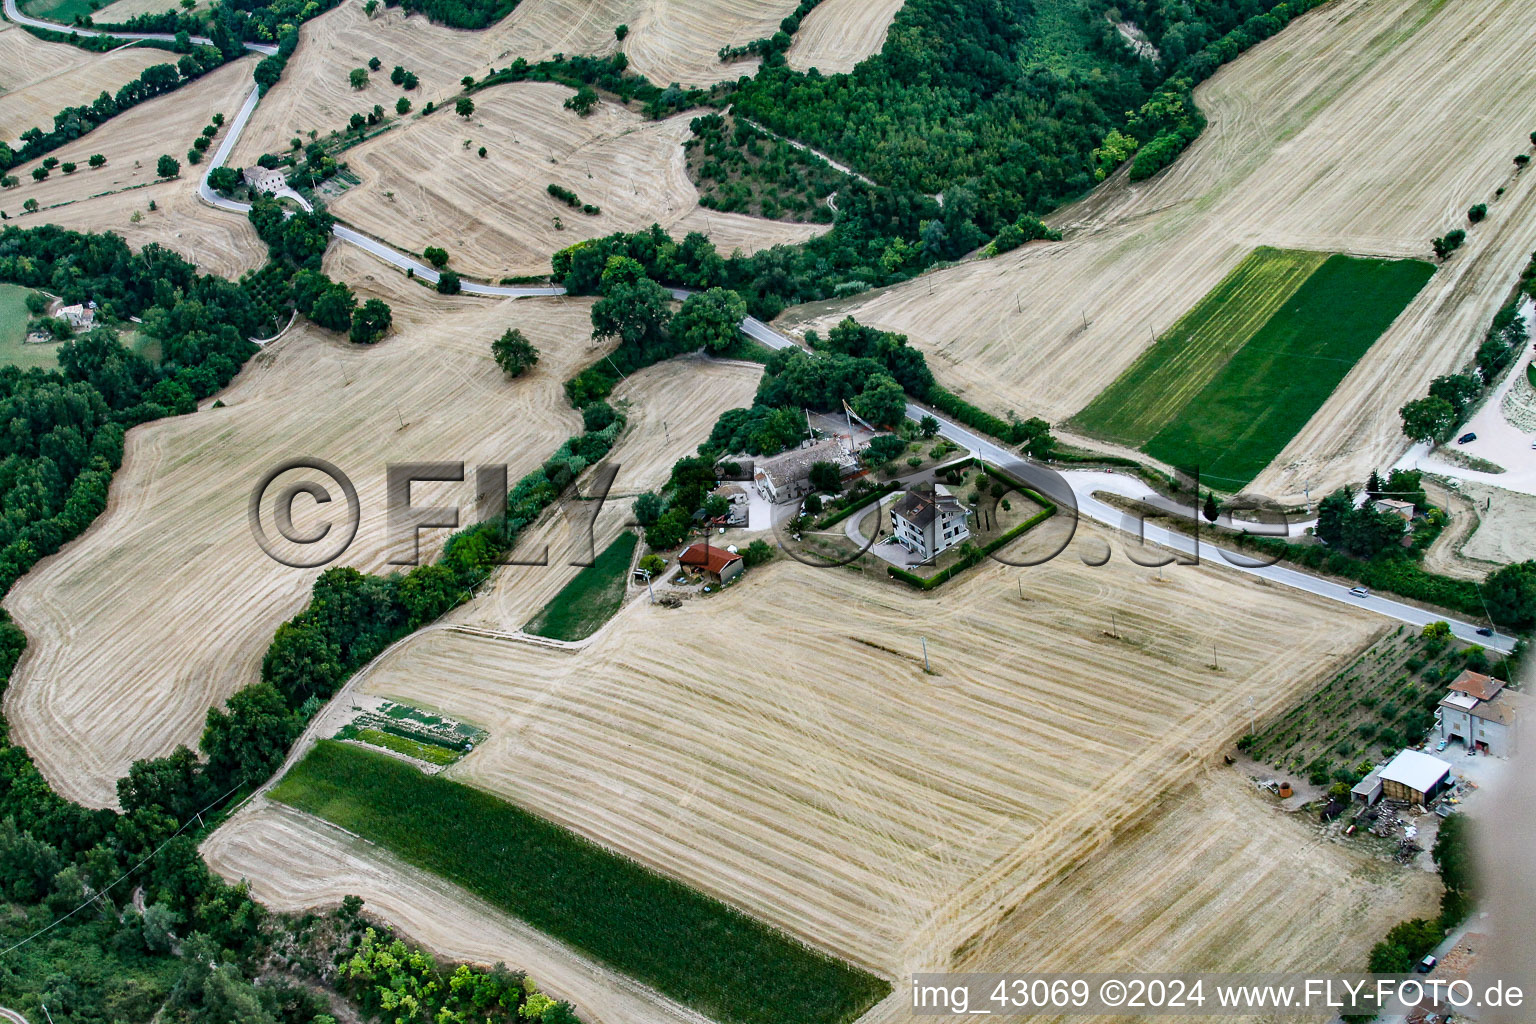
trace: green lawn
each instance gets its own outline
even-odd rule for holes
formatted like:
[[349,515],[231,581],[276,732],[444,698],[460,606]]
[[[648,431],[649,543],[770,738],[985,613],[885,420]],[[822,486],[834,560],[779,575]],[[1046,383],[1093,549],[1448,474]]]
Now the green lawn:
[[582,569],[524,628],[527,632],[555,639],[569,641],[581,640],[591,635],[616,613],[622,603],[633,556],[638,540],[636,533],[625,531],[597,557],[593,565]]
[[88,0],[29,0],[19,5],[24,13],[32,17],[71,24],[77,15],[94,16],[96,9]]
[[25,305],[25,297],[32,289],[10,284],[0,284],[0,365],[14,365],[24,369],[34,368],[57,369],[56,353],[62,343],[26,344],[24,340],[30,315]]
[[729,906],[489,794],[438,776],[428,776],[399,760],[349,744],[322,740],[271,792],[275,799],[319,816],[382,845],[415,866],[436,873],[592,957],[725,1024],[847,1024],[891,991],[887,981],[813,950]]
[[1073,424],[1088,434],[1140,448],[1176,419],[1185,406],[1216,377],[1230,359],[1327,259],[1327,254],[1262,247],[1249,254],[1201,301],[1073,419]]

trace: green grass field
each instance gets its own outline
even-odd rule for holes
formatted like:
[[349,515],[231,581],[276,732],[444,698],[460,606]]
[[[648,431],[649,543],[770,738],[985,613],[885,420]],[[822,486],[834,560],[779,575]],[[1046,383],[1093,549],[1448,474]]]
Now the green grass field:
[[598,555],[593,565],[582,569],[524,628],[527,632],[559,640],[576,641],[590,636],[617,612],[623,601],[628,575],[638,538],[635,533],[626,531]]
[[367,728],[358,731],[355,738],[362,742],[410,756],[434,765],[444,766],[455,763],[463,754],[438,745],[389,734],[377,729]]
[[30,315],[25,305],[25,297],[32,289],[10,284],[0,284],[0,365],[14,365],[24,369],[34,368],[57,369],[56,355],[62,343],[38,344],[26,344],[24,340]]
[[[93,16],[97,8],[87,0],[29,0],[19,5],[25,14],[37,18],[72,24],[76,16]],[[174,4],[168,4],[167,9],[171,9]]]
[[1238,491],[1260,473],[1318,410],[1351,369],[1426,283],[1435,268],[1423,261],[1374,259],[1261,249],[1250,255],[1163,338],[1071,421],[1086,432],[1137,446],[1152,456],[1186,471],[1198,470],[1215,490]]
[[1072,420],[1073,424],[1086,433],[1135,447],[1143,446],[1172,422],[1200,390],[1206,387],[1228,361],[1327,259],[1327,254],[1262,247],[1249,254],[1224,279]]
[[319,816],[383,846],[410,863],[448,879],[554,937],[724,1024],[847,1024],[891,991],[887,981],[813,950],[725,904],[485,792],[436,776],[428,776],[399,760],[349,744],[323,740],[271,791],[274,799]]

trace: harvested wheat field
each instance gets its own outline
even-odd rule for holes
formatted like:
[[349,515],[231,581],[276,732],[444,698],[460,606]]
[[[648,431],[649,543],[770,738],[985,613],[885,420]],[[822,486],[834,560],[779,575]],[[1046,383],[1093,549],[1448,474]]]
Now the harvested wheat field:
[[[723,253],[800,241],[826,230],[826,226],[789,224],[736,214],[700,211],[696,186],[687,177],[682,142],[690,137],[689,112],[655,123],[614,104],[601,104],[585,119],[562,107],[570,89],[549,83],[520,83],[493,87],[475,95],[476,114],[466,121],[446,109],[370,140],[348,153],[349,165],[364,183],[340,195],[331,206],[337,216],[363,231],[418,252],[433,244],[447,249],[455,270],[491,279],[549,272],[551,254],[580,240],[659,224],[680,233],[705,225]],[[547,193],[550,183],[570,191],[602,212],[589,216]]]
[[[121,236],[136,250],[152,242],[172,248],[194,263],[201,271],[233,279],[262,265],[267,259],[267,247],[258,237],[246,217],[210,207],[198,198],[195,181],[185,174],[182,178],[72,202],[25,216],[23,223],[31,227],[44,222],[79,231],[109,231]],[[147,208],[151,200],[157,205],[155,211]]]
[[[632,520],[631,499],[642,491],[662,489],[676,460],[694,454],[724,410],[751,405],[763,369],[760,364],[695,357],[677,358],[639,370],[617,388],[609,401],[626,406],[627,428],[606,460],[618,470],[594,525],[590,502],[564,502],[559,513],[548,514],[530,530],[511,557],[521,560],[545,559],[548,565],[506,566],[478,591],[475,600],[448,613],[444,622],[500,631],[519,629],[579,571],[571,562],[588,560],[611,543]],[[590,480],[581,484],[582,493],[591,493]]]
[[[6,606],[30,639],[6,696],[5,712],[17,741],[27,745],[50,782],[67,797],[100,807],[114,802],[113,784],[133,759],[167,754],[177,743],[196,744],[206,709],[257,677],[258,664],[278,624],[302,607],[317,569],[297,570],[278,565],[259,550],[246,523],[246,501],[261,475],[280,460],[308,454],[330,460],[354,479],[360,496],[363,524],[341,564],[384,571],[384,465],[402,461],[506,462],[513,480],[537,465],[581,424],[565,402],[561,382],[594,355],[588,348],[588,302],[450,299],[435,295],[345,247],[333,247],[325,269],[367,295],[382,295],[394,307],[395,331],[373,348],[356,347],[309,326],[297,326],[273,347],[256,355],[221,398],[226,407],[137,427],[129,433],[125,460],[111,487],[108,509],[84,535],[28,574],[8,595]],[[490,340],[515,324],[542,350],[542,360],[530,375],[508,382],[490,357]],[[473,509],[473,483],[420,485],[412,493],[417,504],[456,502]],[[447,531],[426,531],[424,558]]]
[[[1429,872],[1397,868],[1348,844],[1319,838],[1310,818],[1283,813],[1234,769],[1212,767],[1200,770],[1191,784],[1169,793],[1159,809],[1091,857],[1064,866],[1060,875],[972,940],[963,954],[936,968],[972,972],[1130,970],[1138,972],[1256,970],[1360,970],[1375,938],[1407,916],[1433,917],[1438,909],[1439,881]],[[869,1015],[863,1024],[909,1019],[910,1010],[894,1002]],[[1169,1014],[1160,1021],[1210,1020]],[[1083,1019],[1035,1015],[1030,1021]],[[1141,1017],[1095,1018],[1138,1021]]]
[[[603,0],[588,5],[565,0],[523,0],[509,16],[483,31],[462,31],[435,25],[423,17],[384,8],[368,19],[360,4],[345,4],[302,25],[300,45],[280,81],[265,98],[231,159],[235,166],[250,165],[262,152],[286,150],[291,136],[345,127],[350,114],[381,105],[392,114],[397,98],[408,95],[416,109],[459,93],[464,75],[483,76],[493,67],[506,67],[520,56],[534,62],[560,53],[606,55],[620,48],[613,31],[621,23],[631,28],[623,44],[633,70],[663,85],[676,81],[704,85],[754,73],[757,61],[722,64],[716,53],[722,46],[742,44],[771,34],[795,6],[794,0],[691,0]],[[347,75],[376,56],[382,63],[364,90],[352,90]],[[409,94],[390,82],[389,73],[396,64],[416,73],[421,84]]]
[[259,798],[208,839],[200,851],[210,866],[229,877],[253,879],[252,894],[271,909],[301,913],[317,906],[335,905],[349,893],[363,896],[367,910],[442,956],[486,964],[504,962],[537,981],[541,991],[573,1003],[585,1024],[710,1024],[708,1019],[576,953],[526,925],[429,874],[409,867],[379,848],[286,807]]
[[903,5],[903,0],[824,0],[807,15],[785,56],[788,64],[796,70],[805,71],[815,68],[826,75],[845,73],[882,48],[892,22]]
[[1467,245],[1442,268],[1252,488],[1298,501],[1308,478],[1314,491],[1364,477],[1372,466],[1389,465],[1404,448],[1396,409],[1471,356],[1515,275],[1536,245],[1536,188],[1529,173],[1514,179],[1511,157],[1529,149],[1529,111],[1536,100],[1536,78],[1528,73],[1536,26],[1517,5],[1488,0],[1429,8],[1412,0],[1344,0],[1313,11],[1223,69],[1195,92],[1211,125],[1174,167],[1148,182],[1129,184],[1122,176],[1050,219],[1067,238],[930,274],[924,280],[791,316],[790,323],[821,327],[844,315],[907,334],[926,351],[939,378],[981,406],[1062,420],[1081,409],[1257,246],[1426,258],[1430,238],[1465,223],[1464,211],[1475,202],[1490,203],[1489,219],[1469,232]]
[[[1101,568],[1087,568],[1074,551],[1025,575],[1021,601],[1015,571],[992,563],[945,590],[943,602],[849,570],[818,571],[783,558],[725,591],[670,610],[634,599],[585,648],[571,653],[439,628],[416,636],[375,663],[358,687],[474,721],[492,735],[450,772],[735,904],[802,938],[888,976],[947,961],[969,936],[1143,813],[1165,787],[1185,781],[1216,745],[1242,729],[1251,695],[1260,713],[1282,706],[1381,631],[1378,621],[1206,569],[1148,570],[1117,557]],[[935,671],[925,676],[913,622],[921,619]],[[1123,639],[1105,636],[1113,612]]]
[[[246,57],[219,68],[195,82],[137,106],[47,155],[79,166],[72,175],[56,166],[45,180],[36,183],[30,173],[41,159],[17,166],[12,172],[22,183],[0,194],[12,219],[17,217],[25,200],[36,199],[44,210],[32,215],[21,215],[21,227],[47,216],[47,207],[159,181],[155,166],[160,155],[169,153],[182,164],[180,187],[193,194],[204,165],[188,165],[184,155],[216,111],[232,119],[252,89],[253,57]],[[90,169],[87,158],[99,152],[108,159],[104,167]]]
[[140,14],[156,14],[179,9],[179,4],[174,0],[113,0],[94,13],[92,17],[95,24],[121,24]]
[[43,41],[10,22],[0,22],[0,123],[0,140],[15,146],[22,132],[34,127],[52,130],[54,115],[63,107],[90,103],[103,90],[114,93],[150,65],[175,61],[175,55],[157,49],[137,48],[117,50],[107,54],[94,54],[66,44]]

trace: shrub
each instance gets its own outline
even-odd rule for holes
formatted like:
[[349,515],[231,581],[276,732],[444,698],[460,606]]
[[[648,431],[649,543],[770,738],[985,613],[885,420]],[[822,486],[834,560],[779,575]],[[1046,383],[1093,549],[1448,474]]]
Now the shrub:
[[1479,203],[1471,207],[1467,212],[1468,220],[1474,224],[1478,223],[1485,219],[1487,212],[1487,208],[1486,204]]

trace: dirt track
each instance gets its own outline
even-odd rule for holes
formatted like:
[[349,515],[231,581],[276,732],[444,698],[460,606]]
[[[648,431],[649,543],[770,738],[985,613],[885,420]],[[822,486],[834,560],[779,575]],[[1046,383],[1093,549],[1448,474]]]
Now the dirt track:
[[[442,299],[340,246],[327,259],[327,272],[386,298],[394,308],[395,332],[374,348],[355,347],[311,327],[298,326],[276,346],[255,356],[222,399],[225,405],[130,430],[124,464],[113,480],[108,509],[83,537],[42,562],[12,589],[5,604],[31,641],[4,700],[13,732],[61,794],[96,807],[114,802],[113,784],[133,760],[197,743],[206,709],[257,678],[259,663],[277,625],[301,607],[317,570],[291,570],[268,559],[255,545],[246,521],[245,502],[262,472],[284,458],[308,454],[327,458],[352,476],[360,494],[364,521],[343,563],[374,571],[386,570],[383,479],[385,462],[463,459],[468,465],[504,461],[513,480],[545,458],[580,422],[565,401],[560,382],[589,360],[587,302]],[[511,325],[519,326],[542,351],[542,359],[533,374],[509,383],[490,358],[489,342]],[[472,487],[441,484],[415,487],[417,504],[445,499],[473,507]],[[426,533],[428,551],[446,535]]]
[[1536,78],[1528,73],[1536,26],[1518,6],[1494,0],[1474,0],[1429,11],[1413,0],[1346,0],[1314,11],[1228,66],[1196,91],[1211,126],[1172,169],[1146,183],[1115,182],[1050,219],[1068,235],[1061,243],[1037,243],[993,260],[967,263],[861,299],[808,311],[816,327],[845,315],[908,334],[927,352],[939,378],[986,408],[1060,420],[1080,409],[1257,245],[1426,257],[1429,239],[1465,222],[1464,211],[1474,202],[1490,202],[1490,215],[1253,487],[1263,493],[1296,499],[1309,479],[1314,493],[1391,463],[1404,448],[1396,409],[1423,392],[1429,380],[1469,359],[1513,277],[1536,244],[1536,191],[1531,173],[1511,181],[1514,154],[1529,151],[1529,111],[1536,100]]
[[[573,654],[438,630],[402,646],[372,671],[363,689],[422,703],[488,726],[492,737],[452,772],[728,899],[796,934],[889,975],[945,960],[971,935],[1141,814],[1162,787],[1186,779],[1219,740],[1241,730],[1250,694],[1260,714],[1283,703],[1326,667],[1354,653],[1379,627],[1376,622],[1205,570],[1154,572],[1118,557],[1094,570],[1069,557],[1027,573],[1021,602],[1012,571],[985,568],[944,595],[944,603],[840,570],[819,571],[781,561],[721,595],[668,610],[633,600],[588,648]],[[924,676],[915,622],[920,623],[938,674]],[[1106,638],[1112,611],[1124,640]],[[1212,687],[1212,642],[1222,666]]]
[[147,66],[175,59],[161,50],[138,48],[97,55],[66,44],[47,42],[9,22],[0,23],[0,139],[14,146],[22,132],[35,126],[51,131],[54,116],[62,107],[90,103],[104,89],[112,92],[136,77]]
[[[687,176],[682,144],[690,135],[691,112],[656,123],[610,103],[601,104],[584,118],[562,107],[572,90],[549,83],[517,83],[477,92],[475,116],[466,120],[446,111],[395,128],[348,153],[348,161],[364,183],[343,193],[332,206],[338,216],[362,230],[418,252],[431,244],[447,248],[456,269],[494,280],[507,276],[548,273],[553,252],[588,238],[660,224],[680,237],[689,230],[707,230],[723,254],[804,240],[826,230],[825,226],[799,225],[700,209],[698,191]],[[597,216],[585,215],[547,194],[549,183],[565,188],[602,210]]]
[[337,905],[346,894],[362,895],[367,909],[442,956],[492,964],[504,962],[529,974],[547,994],[572,1001],[587,1024],[710,1024],[704,1018],[575,953],[555,941],[424,872],[410,868],[377,847],[287,808],[262,801],[243,811],[205,843],[201,851],[210,866],[231,877],[253,877],[253,895],[273,909],[300,912],[316,906]]

